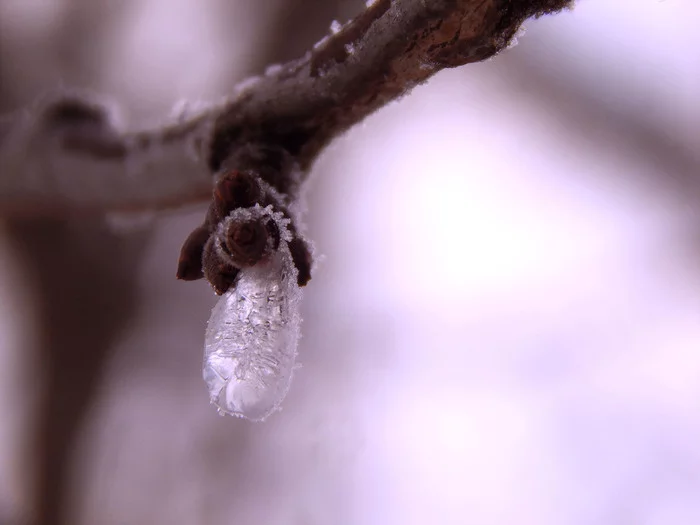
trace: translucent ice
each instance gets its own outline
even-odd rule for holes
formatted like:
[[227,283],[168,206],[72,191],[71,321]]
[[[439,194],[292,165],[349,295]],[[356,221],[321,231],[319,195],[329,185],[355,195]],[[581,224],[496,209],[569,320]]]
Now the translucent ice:
[[268,260],[240,272],[235,286],[221,297],[213,309],[206,331],[203,375],[209,390],[211,402],[217,406],[220,412],[260,422],[278,408],[288,392],[295,366],[301,321],[299,310],[302,292],[297,285],[297,272],[286,243],[283,239]]

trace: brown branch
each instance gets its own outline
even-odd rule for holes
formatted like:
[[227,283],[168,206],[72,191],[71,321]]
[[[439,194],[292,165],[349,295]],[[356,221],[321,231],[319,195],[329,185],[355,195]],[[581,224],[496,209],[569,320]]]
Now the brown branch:
[[[291,155],[304,176],[322,148],[336,136],[387,103],[399,97],[440,70],[486,59],[506,48],[524,20],[570,7],[573,0],[377,0],[365,12],[313,48],[306,56],[240,85],[230,99],[184,120],[153,131],[122,133],[106,112],[93,103],[76,98],[41,105],[38,109],[5,122],[0,127],[0,208],[4,215],[19,213],[43,213],[92,210],[162,208],[205,200],[211,193],[211,175],[225,164],[232,168],[231,160],[242,146],[250,144]],[[281,179],[267,181],[282,192]]]
[[523,21],[528,17],[558,10],[570,4],[569,0],[520,0],[402,1],[378,0],[366,11],[316,48],[301,61],[289,64],[275,75],[263,78],[248,95],[233,103],[216,119],[209,157],[209,167],[216,171],[232,151],[244,144],[253,142],[280,145],[297,158],[304,172],[330,140],[374,111],[399,97],[440,70],[487,59],[507,47]]

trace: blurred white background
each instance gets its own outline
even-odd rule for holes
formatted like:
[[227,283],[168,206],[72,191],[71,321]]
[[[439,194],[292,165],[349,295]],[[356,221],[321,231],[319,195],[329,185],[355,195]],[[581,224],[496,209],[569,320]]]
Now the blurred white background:
[[[204,326],[216,298],[206,284],[174,281],[179,245],[203,217],[203,208],[160,216],[152,224],[122,232],[84,233],[85,225],[63,225],[73,244],[102,254],[99,242],[108,242],[124,258],[86,256],[67,264],[78,277],[71,281],[50,266],[63,250],[56,242],[43,260],[46,276],[39,280],[31,263],[46,245],[34,225],[5,223],[0,238],[0,516],[4,523],[144,524],[272,524],[697,525],[700,521],[700,108],[699,5],[693,0],[580,0],[575,10],[529,23],[517,46],[488,62],[443,72],[334,142],[315,165],[308,189],[308,232],[323,258],[305,294],[301,364],[283,410],[261,425],[217,416],[200,375]],[[137,127],[156,125],[180,100],[214,99],[269,62],[293,58],[321,37],[334,17],[343,21],[358,12],[363,2],[326,2],[314,16],[304,2],[225,0],[0,0],[0,103],[10,111],[59,85],[78,86],[109,94],[124,104],[126,121]],[[91,325],[93,316],[113,317],[109,295],[133,291],[119,328],[93,340],[106,347],[101,366],[82,369],[82,357],[70,369],[79,376],[97,374],[84,411],[60,451],[67,458],[50,482],[43,480],[42,453],[60,430],[40,424],[57,396],[45,378],[57,373],[73,339],[40,336],[48,304],[86,286],[101,298],[90,304],[75,301],[71,330]],[[93,274],[110,276],[117,285],[100,285]]]

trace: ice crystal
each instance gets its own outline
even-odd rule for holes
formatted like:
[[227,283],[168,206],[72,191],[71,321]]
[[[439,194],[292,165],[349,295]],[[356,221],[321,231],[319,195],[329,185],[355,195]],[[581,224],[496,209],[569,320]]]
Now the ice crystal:
[[221,414],[228,414],[260,422],[279,408],[288,391],[295,366],[301,321],[300,312],[301,289],[297,285],[297,273],[285,240],[281,240],[279,247],[269,258],[252,267],[241,270],[234,287],[222,296],[213,309],[206,331],[203,375],[209,389],[211,402],[217,406]]

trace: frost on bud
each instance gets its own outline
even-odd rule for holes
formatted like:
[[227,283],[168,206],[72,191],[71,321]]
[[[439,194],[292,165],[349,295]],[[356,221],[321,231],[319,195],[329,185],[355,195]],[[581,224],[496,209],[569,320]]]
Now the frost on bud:
[[276,225],[271,217],[257,217],[252,214],[248,217],[234,219],[235,213],[223,223],[223,248],[233,264],[240,269],[254,265],[273,249],[277,248],[279,241],[279,233]]
[[273,213],[272,206],[264,207],[257,205],[250,208],[240,208],[233,211],[217,225],[216,231],[211,235],[204,246],[202,257],[202,266],[203,274],[219,295],[225,293],[233,284],[240,269],[255,265],[269,257],[272,252],[278,248],[280,240],[280,228],[284,229],[287,238],[291,238],[285,227],[290,221],[283,218],[283,213]]
[[290,211],[280,193],[251,171],[230,170],[222,174],[215,186],[212,200],[204,223],[192,232],[182,247],[177,274],[178,278],[186,280],[206,279],[220,298],[213,310],[206,329],[203,375],[209,391],[211,402],[217,406],[220,413],[260,421],[279,408],[289,388],[295,366],[301,321],[300,313],[301,289],[311,278],[311,250],[292,222]]
[[294,370],[301,324],[300,305],[302,293],[297,283],[297,272],[287,243],[289,236],[282,218],[275,216],[275,222],[281,233],[278,247],[256,265],[241,269],[236,278],[235,285],[221,297],[212,312],[206,331],[203,376],[209,390],[211,402],[218,407],[220,414],[227,414],[260,422],[279,408],[289,388]]

